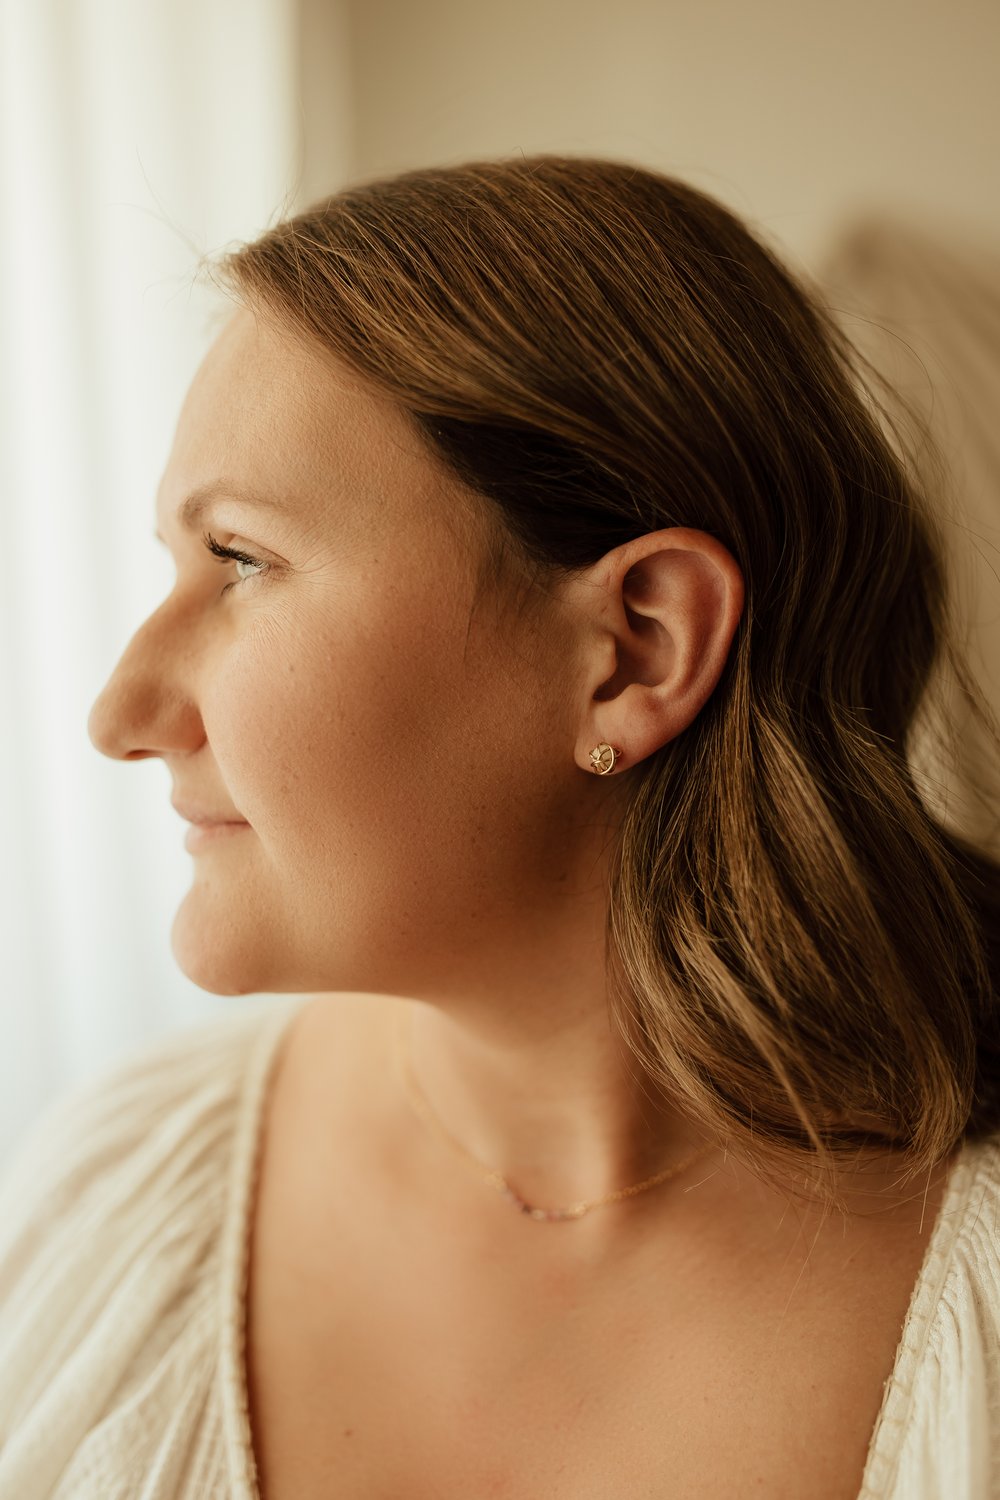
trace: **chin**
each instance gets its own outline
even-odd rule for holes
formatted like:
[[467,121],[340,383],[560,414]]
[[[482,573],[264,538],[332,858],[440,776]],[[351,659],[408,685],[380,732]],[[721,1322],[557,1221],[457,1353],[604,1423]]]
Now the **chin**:
[[206,930],[206,926],[186,914],[183,903],[173,922],[170,937],[170,949],[178,968],[195,985],[206,992],[222,996],[239,996],[257,993],[261,988],[247,970],[245,954],[240,954],[238,947],[238,934],[232,933],[232,950],[217,932]]

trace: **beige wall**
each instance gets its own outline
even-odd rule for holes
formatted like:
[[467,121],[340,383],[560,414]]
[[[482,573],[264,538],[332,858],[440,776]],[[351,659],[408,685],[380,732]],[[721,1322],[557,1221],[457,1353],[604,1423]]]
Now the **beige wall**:
[[1000,233],[1000,111],[997,107],[1000,7],[996,0],[671,0],[504,0],[350,0],[355,176],[474,156],[550,150],[620,156],[681,175],[755,221],[790,255],[810,265],[835,225],[854,210],[891,204],[935,222],[942,216]]

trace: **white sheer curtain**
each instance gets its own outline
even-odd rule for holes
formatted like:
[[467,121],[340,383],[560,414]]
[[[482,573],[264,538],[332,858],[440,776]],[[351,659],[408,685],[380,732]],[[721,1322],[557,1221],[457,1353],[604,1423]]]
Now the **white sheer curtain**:
[[[47,1098],[91,1074],[132,1043],[245,1002],[206,994],[180,974],[169,950],[170,921],[191,875],[181,822],[169,805],[170,778],[160,759],[117,765],[98,755],[85,733],[89,708],[129,637],[173,583],[173,564],[152,537],[155,497],[183,394],[227,304],[192,281],[199,254],[254,235],[319,191],[334,191],[349,159],[347,138],[313,142],[307,182],[301,10],[287,0],[0,0],[0,726],[0,1159]],[[326,90],[318,115],[327,133],[347,124],[345,56],[330,55],[323,70],[312,55],[305,73]],[[329,0],[323,39],[335,45],[341,8]]]

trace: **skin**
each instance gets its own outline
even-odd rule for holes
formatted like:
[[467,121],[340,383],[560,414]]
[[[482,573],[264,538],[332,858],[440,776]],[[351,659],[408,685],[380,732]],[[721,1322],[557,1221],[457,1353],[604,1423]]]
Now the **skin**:
[[[471,499],[426,449],[406,416],[319,349],[242,308],[223,326],[186,395],[157,499],[157,527],[176,560],[176,584],[135,633],[90,713],[88,731],[97,750],[119,760],[162,757],[175,793],[250,826],[201,848],[170,936],[176,962],[197,986],[222,995],[297,992],[317,995],[294,1068],[315,1113],[300,1128],[320,1128],[324,1089],[344,1054],[345,1027],[378,1073],[378,1086],[349,1096],[397,1165],[421,1142],[443,1180],[462,1179],[470,1206],[489,1196],[476,1176],[417,1127],[387,1066],[394,1022],[404,1009],[411,1023],[414,1072],[439,1118],[468,1151],[505,1174],[528,1201],[555,1207],[598,1197],[676,1163],[707,1141],[668,1100],[650,1098],[607,1018],[604,942],[609,844],[632,767],[689,726],[718,684],[745,601],[742,574],[728,550],[705,532],[678,526],[646,534],[613,550],[554,590],[541,613],[504,613],[488,595],[472,608],[481,553]],[[569,1231],[593,1250],[649,1232],[650,1215],[669,1208],[669,1187],[584,1218]],[[190,534],[176,516],[192,489],[221,478],[280,502],[280,512],[220,499]],[[202,529],[270,565],[222,595],[223,584],[255,571],[217,562],[201,542]],[[593,775],[589,752],[604,740],[624,752],[610,777]]]

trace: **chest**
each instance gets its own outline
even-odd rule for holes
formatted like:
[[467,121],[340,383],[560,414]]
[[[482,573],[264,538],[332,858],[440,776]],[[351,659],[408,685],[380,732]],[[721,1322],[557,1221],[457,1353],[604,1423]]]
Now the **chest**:
[[510,1265],[501,1240],[457,1247],[411,1223],[405,1230],[370,1215],[347,1218],[333,1247],[318,1259],[264,1194],[257,1213],[247,1315],[247,1382],[262,1500],[435,1500],[460,1494],[509,1500],[607,1500],[609,1494],[656,1500],[680,1495],[719,1500],[750,1490],[776,1500],[854,1500],[928,1235],[871,1231],[809,1244],[788,1238],[679,1235],[663,1247],[661,1266],[646,1264],[633,1276],[594,1278],[547,1265],[532,1279]]

